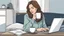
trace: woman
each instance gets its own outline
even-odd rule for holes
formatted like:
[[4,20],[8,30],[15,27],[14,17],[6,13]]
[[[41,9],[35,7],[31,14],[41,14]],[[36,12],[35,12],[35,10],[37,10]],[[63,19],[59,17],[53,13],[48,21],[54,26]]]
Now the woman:
[[[32,27],[36,28],[36,31],[45,31],[49,30],[46,25],[45,23],[45,19],[42,11],[41,10],[41,9],[38,3],[36,2],[38,1],[30,1],[27,6],[27,13],[24,17],[24,31],[29,32],[29,29]],[[41,13],[41,18],[39,19],[36,18],[36,13]]]

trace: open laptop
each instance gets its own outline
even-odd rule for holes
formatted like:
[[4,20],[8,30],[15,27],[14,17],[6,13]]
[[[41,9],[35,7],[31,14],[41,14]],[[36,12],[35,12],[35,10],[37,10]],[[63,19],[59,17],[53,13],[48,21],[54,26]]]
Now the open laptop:
[[63,22],[64,18],[54,18],[51,26],[49,31],[43,32],[40,33],[49,33],[58,32]]

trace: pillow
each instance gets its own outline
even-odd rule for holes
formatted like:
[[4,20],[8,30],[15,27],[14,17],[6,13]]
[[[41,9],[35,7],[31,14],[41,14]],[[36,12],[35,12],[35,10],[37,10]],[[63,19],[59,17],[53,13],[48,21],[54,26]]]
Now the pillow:
[[7,30],[8,31],[19,29],[23,30],[23,24],[17,23],[15,23],[10,25],[6,28]]

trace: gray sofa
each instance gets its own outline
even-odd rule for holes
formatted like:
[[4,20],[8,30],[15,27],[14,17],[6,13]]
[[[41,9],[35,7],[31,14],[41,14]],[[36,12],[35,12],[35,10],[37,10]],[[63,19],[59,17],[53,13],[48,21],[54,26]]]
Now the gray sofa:
[[[52,20],[55,18],[64,18],[64,14],[52,13],[44,13],[46,25],[49,26],[51,26]],[[23,13],[17,13],[16,18],[16,23],[20,23],[24,24],[24,17],[25,13],[21,14]],[[64,27],[64,21],[60,29],[60,31],[62,31],[63,33]]]

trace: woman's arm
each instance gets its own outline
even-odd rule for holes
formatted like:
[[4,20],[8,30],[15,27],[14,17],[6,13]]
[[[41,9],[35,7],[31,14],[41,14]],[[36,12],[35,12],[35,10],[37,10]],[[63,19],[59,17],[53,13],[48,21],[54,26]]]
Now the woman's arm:
[[43,26],[41,27],[47,28],[47,26],[45,22],[45,18],[44,15],[42,20]]
[[34,20],[30,20],[27,15],[27,13],[24,17],[24,31],[29,32],[30,27],[32,27],[32,25],[34,22]]

